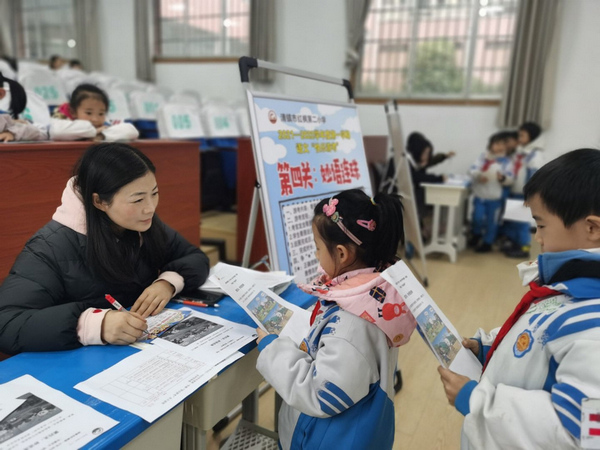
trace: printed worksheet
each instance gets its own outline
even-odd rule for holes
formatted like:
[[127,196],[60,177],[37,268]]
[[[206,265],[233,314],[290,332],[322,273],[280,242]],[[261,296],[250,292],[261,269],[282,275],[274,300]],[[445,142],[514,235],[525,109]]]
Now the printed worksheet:
[[61,392],[50,387],[29,375],[25,375],[0,386],[0,448],[8,450],[27,449],[75,449],[80,448],[117,424],[118,422],[75,400]]
[[149,422],[153,422],[188,397],[225,367],[243,356],[241,352],[236,352],[216,365],[209,364],[202,360],[202,356],[193,356],[152,345],[123,360],[106,370],[76,385],[75,388],[108,403],[137,415]]
[[138,339],[138,341],[150,341],[161,335],[167,330],[180,322],[190,314],[188,310],[165,308],[155,316],[150,316],[146,319],[148,328],[147,329],[147,333]]
[[400,261],[383,272],[382,276],[393,285],[404,300],[417,322],[419,332],[442,366],[455,372],[469,377],[474,380],[480,380],[482,365],[471,351],[466,349],[462,345],[462,337],[422,286],[403,261]]
[[299,345],[310,329],[310,312],[288,302],[250,277],[239,268],[232,266],[227,266],[216,272],[213,276],[222,289],[238,303],[249,315],[258,326],[269,333],[289,337]]
[[185,319],[165,332],[158,338],[153,341],[153,345],[198,357],[207,364],[217,364],[234,353],[257,337],[255,329],[245,325],[232,322],[213,315],[206,314],[183,307],[180,311],[188,314]]

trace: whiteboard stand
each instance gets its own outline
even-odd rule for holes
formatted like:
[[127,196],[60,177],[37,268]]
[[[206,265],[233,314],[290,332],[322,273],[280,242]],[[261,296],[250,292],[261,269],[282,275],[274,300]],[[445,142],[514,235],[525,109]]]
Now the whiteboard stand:
[[[302,70],[288,67],[249,57],[241,57],[238,62],[240,71],[241,81],[247,92],[250,91],[249,71],[255,68],[262,68],[299,77],[332,84],[345,87],[348,92],[349,102],[354,104],[354,97],[352,87],[350,81],[345,79],[340,79]],[[249,267],[253,240],[258,214],[258,208],[261,197],[260,193],[261,184],[257,181],[254,189],[244,248],[242,263],[242,267]],[[276,250],[272,248],[271,240],[267,237],[267,241],[270,254],[253,264],[253,268],[264,263],[270,271],[273,265],[278,270],[279,268],[277,262],[273,256]],[[256,148],[255,135],[251,133],[254,148]],[[269,263],[266,258],[271,259]],[[259,162],[255,161],[258,167]]]
[[391,156],[395,164],[395,172],[393,182],[388,185],[390,191],[396,186],[399,194],[402,198],[404,218],[405,238],[406,243],[410,242],[415,249],[419,257],[421,271],[417,270],[413,265],[414,258],[408,259],[405,254],[404,261],[411,266],[420,278],[426,288],[428,285],[428,279],[424,247],[418,217],[411,173],[410,168],[410,164],[414,164],[411,155],[406,152],[404,146],[404,142],[401,124],[401,119],[398,110],[396,101],[392,101],[393,111],[390,107],[389,103],[385,105],[385,109],[391,145]]

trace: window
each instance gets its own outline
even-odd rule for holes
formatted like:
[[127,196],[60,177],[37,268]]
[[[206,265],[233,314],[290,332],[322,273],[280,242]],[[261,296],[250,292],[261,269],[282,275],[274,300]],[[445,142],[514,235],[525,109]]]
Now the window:
[[361,65],[357,74],[357,94],[364,96],[410,98],[499,98],[502,92],[503,84],[508,68],[516,20],[517,0],[373,0],[366,23],[365,38],[362,50]]
[[26,59],[45,59],[52,55],[57,54],[65,58],[76,58],[76,48],[74,14],[74,7],[73,0],[20,0],[20,20],[22,25],[23,51],[22,57]]
[[157,35],[156,52],[158,57],[182,57],[186,58],[195,57],[236,57],[248,54],[249,50],[249,32],[250,0],[159,0],[158,22],[159,28]]

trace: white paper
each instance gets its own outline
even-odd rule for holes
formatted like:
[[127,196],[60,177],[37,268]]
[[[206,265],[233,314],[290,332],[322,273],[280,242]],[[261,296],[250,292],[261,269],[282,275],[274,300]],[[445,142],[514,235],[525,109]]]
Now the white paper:
[[75,388],[108,403],[137,415],[149,422],[154,421],[180,403],[220,371],[234,361],[242,357],[242,353],[236,352],[218,364],[213,366],[201,360],[201,356],[195,357],[189,354],[179,353],[154,345],[125,359],[104,371],[75,386]]
[[222,289],[238,303],[249,315],[256,324],[266,332],[288,337],[299,345],[310,329],[310,312],[288,302],[263,285],[236,266],[222,266],[213,276]]
[[27,449],[78,449],[118,424],[118,422],[75,400],[63,393],[48,386],[29,375],[24,375],[0,386],[0,444],[0,448],[8,450]]
[[198,289],[215,292],[226,294],[226,293],[211,275],[212,275],[224,268],[229,267],[234,267],[249,276],[253,279],[277,293],[283,292],[289,285],[294,280],[294,276],[288,274],[284,271],[280,271],[262,272],[240,267],[234,266],[220,262],[211,268],[209,277],[203,285]]
[[255,328],[225,320],[219,317],[198,312],[187,308],[181,310],[189,313],[188,317],[153,341],[153,345],[179,352],[190,354],[201,359],[206,363],[216,365],[256,338]]
[[507,199],[504,213],[503,220],[520,222],[524,222],[528,223],[533,226],[536,226],[536,223],[532,216],[530,208],[524,205],[523,200]]
[[441,365],[455,372],[469,377],[474,380],[480,380],[482,365],[471,351],[462,347],[462,337],[422,286],[403,261],[400,261],[382,273],[382,276],[396,288],[417,321],[420,334],[426,341]]

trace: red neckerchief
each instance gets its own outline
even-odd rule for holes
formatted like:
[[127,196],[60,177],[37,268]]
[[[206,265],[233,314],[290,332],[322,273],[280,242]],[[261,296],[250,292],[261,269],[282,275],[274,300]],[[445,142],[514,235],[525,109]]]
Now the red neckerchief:
[[486,172],[489,168],[495,161],[495,160],[486,159],[485,158],[484,163],[481,169],[482,172]]
[[320,308],[321,304],[320,300],[317,300],[317,302],[314,307],[310,318],[310,325],[312,326],[316,318],[320,311]]
[[484,372],[494,352],[509,331],[518,320],[529,308],[536,300],[545,297],[556,294],[560,294],[560,292],[543,286],[539,286],[533,281],[529,283],[530,290],[523,297],[513,312],[502,326],[489,351],[488,351],[485,363],[482,369],[482,373]]
[[517,154],[516,156],[516,160],[514,166],[514,174],[515,178],[516,178],[522,165],[522,161],[525,155],[523,154]]

